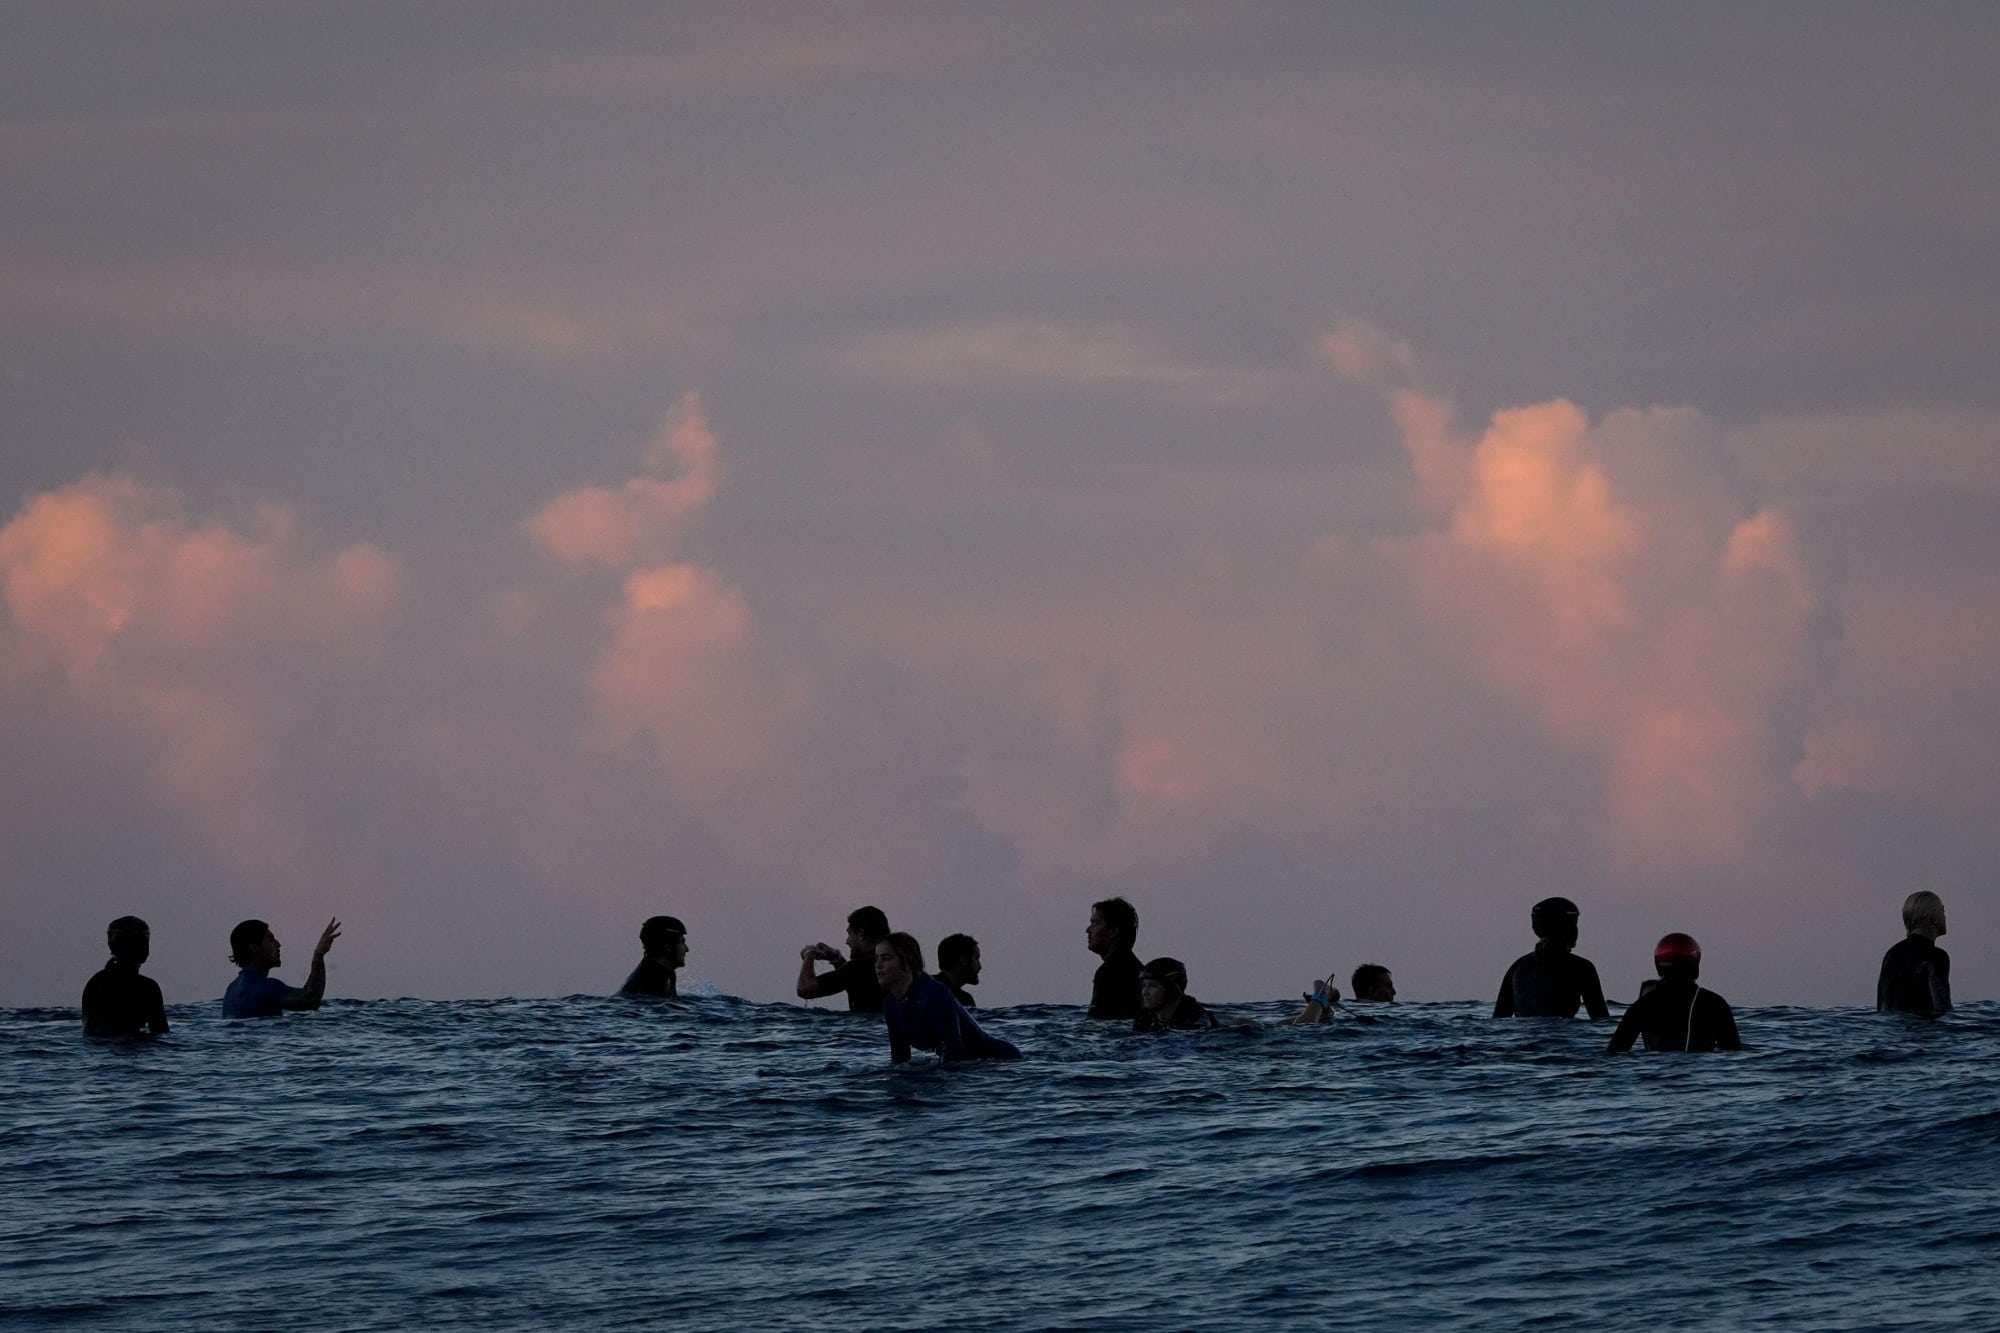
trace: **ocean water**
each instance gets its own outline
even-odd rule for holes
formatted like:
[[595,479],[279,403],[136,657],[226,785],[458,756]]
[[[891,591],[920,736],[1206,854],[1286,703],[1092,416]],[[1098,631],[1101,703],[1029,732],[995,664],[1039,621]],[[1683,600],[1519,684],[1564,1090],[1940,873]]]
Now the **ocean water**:
[[331,1002],[317,1014],[230,1024],[210,1004],[174,1007],[169,1039],[125,1046],[84,1042],[72,1010],[0,1010],[0,1325],[147,1329],[1074,1328],[2000,1328],[1994,1268],[2000,1224],[2000,1005],[1972,1004],[1937,1024],[1851,1010],[1739,1009],[1744,1054],[1604,1056],[1605,1024],[1488,1020],[1479,1004],[1398,1004],[1369,1026],[1271,1027],[1289,1006],[1217,1006],[1255,1029],[1139,1038],[1057,1006],[981,1011],[985,1023],[1029,1052],[1021,1064],[891,1069],[879,1023],[830,1010],[709,998],[662,1002],[580,997],[560,1000]]

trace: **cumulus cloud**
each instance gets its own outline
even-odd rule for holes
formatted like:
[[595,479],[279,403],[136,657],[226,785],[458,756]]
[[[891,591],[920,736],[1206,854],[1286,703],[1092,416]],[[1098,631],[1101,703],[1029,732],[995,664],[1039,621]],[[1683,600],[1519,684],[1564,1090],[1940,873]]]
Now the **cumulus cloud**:
[[617,570],[673,555],[688,525],[713,499],[720,473],[717,444],[696,395],[688,394],[666,416],[643,457],[644,472],[618,487],[583,487],[561,494],[527,522],[527,532],[540,548],[572,568],[594,566]]
[[[1775,915],[1869,887],[1815,823],[1834,799],[1874,800],[1974,820],[2000,809],[1982,718],[2000,697],[1981,558],[1939,581],[1936,559],[1835,561],[1810,486],[1789,490],[1740,462],[1733,434],[1691,408],[1586,410],[1563,399],[1506,408],[1466,425],[1396,340],[1349,325],[1327,362],[1378,386],[1409,464],[1401,521],[1377,532],[1326,530],[1273,561],[1206,540],[1122,564],[1083,544],[1061,577],[993,570],[987,583],[914,571],[890,590],[840,571],[770,599],[705,551],[701,531],[723,480],[722,445],[696,396],[679,400],[624,481],[560,491],[521,524],[521,567],[492,572],[459,618],[395,557],[367,542],[327,540],[281,504],[212,516],[175,489],[109,473],[32,497],[0,532],[0,725],[68,790],[130,785],[130,799],[101,813],[171,859],[186,829],[234,903],[303,902],[336,890],[410,937],[470,911],[520,939],[440,978],[455,990],[593,975],[603,947],[649,911],[680,909],[715,932],[716,976],[754,995],[783,991],[770,932],[816,934],[861,900],[928,930],[972,926],[1018,957],[1011,995],[1058,995],[1071,969],[1032,938],[1089,896],[1123,890],[1143,898],[1155,938],[1209,937],[1221,992],[1256,993],[1274,962],[1311,972],[1325,936],[1427,956],[1431,987],[1464,994],[1493,928],[1542,891],[1585,888],[1635,934],[1653,928],[1660,886],[1772,884]],[[417,954],[376,945],[385,978]]]
[[301,698],[266,688],[271,673],[297,673],[296,682],[368,669],[378,653],[402,583],[397,563],[366,542],[331,549],[307,540],[291,510],[266,504],[240,521],[197,515],[178,491],[121,474],[97,474],[31,500],[0,532],[0,592],[4,592],[6,680],[15,708],[32,698],[63,713],[80,735],[126,756],[156,802],[179,811],[204,833],[212,852],[239,873],[298,875],[302,848],[283,795],[281,742],[298,729]]

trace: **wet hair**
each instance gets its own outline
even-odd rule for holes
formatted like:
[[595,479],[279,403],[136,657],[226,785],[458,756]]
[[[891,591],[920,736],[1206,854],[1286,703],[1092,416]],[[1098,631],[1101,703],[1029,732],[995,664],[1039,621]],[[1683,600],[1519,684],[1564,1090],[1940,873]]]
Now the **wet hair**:
[[263,940],[270,932],[269,923],[259,919],[246,919],[233,928],[229,937],[232,961],[241,966],[247,966],[254,952],[260,948]]
[[868,905],[859,908],[849,914],[847,921],[849,927],[859,932],[867,943],[877,943],[891,933],[886,913],[874,906]]
[[106,934],[108,949],[114,959],[129,959],[136,956],[142,961],[149,945],[150,929],[145,921],[135,916],[120,916],[108,924]]
[[937,962],[941,971],[951,971],[980,953],[977,941],[967,934],[955,933],[944,938],[937,947]]
[[670,937],[687,935],[686,927],[678,918],[670,916],[654,916],[647,919],[641,926],[639,937],[643,947],[649,952],[669,942]]
[[1903,903],[1902,918],[1907,932],[1914,934],[1923,934],[1933,938],[1945,931],[1945,908],[1938,894],[1928,891],[1919,891],[1909,895]]
[[1100,915],[1110,927],[1117,942],[1129,950],[1135,944],[1138,927],[1138,916],[1134,906],[1122,897],[1113,897],[1093,903],[1091,910]]
[[1369,963],[1357,966],[1351,977],[1351,990],[1356,998],[1363,998],[1373,991],[1378,983],[1389,978],[1390,974],[1389,969],[1382,965]]
[[1179,960],[1171,957],[1160,957],[1143,964],[1140,973],[1141,978],[1150,977],[1185,992],[1188,980],[1186,966]]
[[921,946],[917,939],[906,932],[893,932],[886,935],[878,944],[886,943],[899,958],[913,979],[924,974],[924,961]]
[[1538,939],[1575,943],[1580,912],[1575,903],[1564,897],[1550,897],[1537,902],[1531,910],[1531,926]]

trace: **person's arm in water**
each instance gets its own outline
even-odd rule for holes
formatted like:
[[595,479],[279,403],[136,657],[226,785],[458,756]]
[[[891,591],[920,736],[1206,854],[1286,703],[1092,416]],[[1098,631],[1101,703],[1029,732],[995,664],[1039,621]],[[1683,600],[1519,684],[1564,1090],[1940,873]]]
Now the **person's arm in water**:
[[1949,957],[1943,950],[1937,950],[1935,965],[1926,969],[1930,1002],[1933,1013],[1940,1015],[1949,1011],[1952,1007],[1949,983]]
[[316,1010],[322,1003],[326,982],[325,956],[341,933],[339,920],[335,919],[329,921],[314,949],[308,978],[304,986],[288,990],[281,1003],[285,1010]]
[[1515,1016],[1514,983],[1515,972],[1519,965],[1518,959],[1504,974],[1494,1009],[1493,1017],[1502,1018]]
[[1717,1049],[1723,1051],[1741,1051],[1743,1047],[1733,1016],[1733,1012],[1725,1002],[1721,1006],[1717,1027]]
[[930,1006],[931,1023],[935,1026],[940,1060],[944,1063],[957,1063],[965,1058],[966,1044],[963,1026],[971,1021],[956,1001],[947,993],[941,996],[942,1004]]
[[1653,993],[1649,992],[1642,996],[1627,1007],[1607,1046],[1607,1053],[1616,1054],[1630,1051],[1643,1028],[1646,1013]]
[[[800,999],[822,998],[846,991],[846,979],[840,967],[845,958],[840,951],[824,943],[817,943],[801,950],[801,962],[796,991]],[[815,973],[814,963],[821,960],[835,963],[834,970],[825,974]]]
[[899,1005],[885,1003],[883,1010],[884,1018],[891,1044],[891,1058],[893,1064],[907,1064],[911,1056],[911,1046]]
[[169,1031],[169,1024],[164,1012],[163,994],[156,983],[150,987],[148,1023],[149,1030],[155,1035],[163,1035]]
[[1894,949],[1885,954],[1878,974],[1877,995],[1877,1012],[1888,1012],[1892,1010],[1894,993],[1893,985],[1894,977],[1892,962]]
[[1607,1019],[1610,1015],[1595,966],[1586,960],[1578,959],[1581,969],[1580,984],[1581,994],[1589,1016],[1593,1019]]

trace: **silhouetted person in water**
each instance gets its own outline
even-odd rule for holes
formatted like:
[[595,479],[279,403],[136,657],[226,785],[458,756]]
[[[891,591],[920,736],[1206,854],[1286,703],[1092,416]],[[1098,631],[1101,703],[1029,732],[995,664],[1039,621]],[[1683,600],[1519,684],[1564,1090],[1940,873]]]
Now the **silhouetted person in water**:
[[1655,948],[1654,963],[1660,978],[1626,1009],[1607,1047],[1610,1054],[1630,1051],[1635,1039],[1643,1038],[1646,1049],[1653,1051],[1739,1051],[1742,1047],[1731,1008],[1721,996],[1698,985],[1701,952],[1698,943],[1689,935],[1676,932],[1664,936]]
[[1140,966],[1134,951],[1138,922],[1136,909],[1121,896],[1093,903],[1085,937],[1088,949],[1103,959],[1094,976],[1089,1018],[1127,1020],[1137,1017],[1140,1010],[1139,989]]
[[970,936],[962,933],[955,933],[944,938],[937,947],[938,979],[950,992],[960,1005],[968,1010],[977,1006],[968,989],[979,982],[981,971],[981,957],[978,942]]
[[913,1048],[935,1052],[946,1064],[966,1060],[1019,1058],[1020,1052],[1013,1044],[986,1034],[941,981],[925,974],[919,941],[905,932],[891,933],[875,945],[874,971],[884,994],[883,1012],[894,1064],[908,1063]]
[[1378,964],[1362,964],[1356,968],[1351,977],[1351,986],[1354,998],[1358,1001],[1374,1003],[1393,1003],[1397,997],[1390,969]]
[[[875,974],[875,945],[890,933],[886,915],[875,906],[864,906],[849,914],[847,921],[847,954],[823,942],[803,948],[796,995],[805,1000],[846,993],[850,1013],[880,1013],[883,993]],[[834,971],[815,973],[815,960],[834,963]]]
[[149,955],[150,933],[147,923],[136,916],[123,916],[111,922],[106,930],[110,959],[86,984],[81,1003],[84,1034],[89,1037],[115,1038],[165,1034],[169,1029],[159,985],[139,972]]
[[1534,951],[1515,961],[1502,981],[1493,1017],[1574,1017],[1579,1007],[1585,1007],[1593,1020],[1610,1016],[1595,967],[1572,952],[1578,937],[1579,909],[1567,898],[1553,897],[1537,902],[1531,911],[1531,923],[1539,942]]
[[1935,940],[1946,933],[1945,909],[1939,897],[1930,891],[1912,893],[1903,904],[1902,915],[1908,936],[1885,953],[1878,980],[1877,1011],[1910,1013],[1934,1018],[1952,1009],[1949,981],[1949,955],[1935,945]]
[[275,1016],[287,1011],[317,1010],[322,1003],[326,982],[325,956],[341,933],[339,920],[330,920],[314,948],[308,979],[303,987],[293,988],[268,973],[282,963],[280,943],[265,921],[250,919],[240,923],[230,932],[232,959],[242,970],[225,992],[223,1007],[224,1017],[241,1018]]
[[644,956],[622,986],[620,994],[636,996],[677,997],[677,969],[685,964],[687,958],[686,929],[680,919],[670,916],[653,916],[643,923],[639,934]]
[[1140,973],[1140,1011],[1135,1017],[1133,1031],[1138,1032],[1163,1032],[1173,1030],[1203,1030],[1218,1027],[1216,1020],[1198,1000],[1187,994],[1187,972],[1184,964],[1175,958],[1161,957],[1146,963]]

